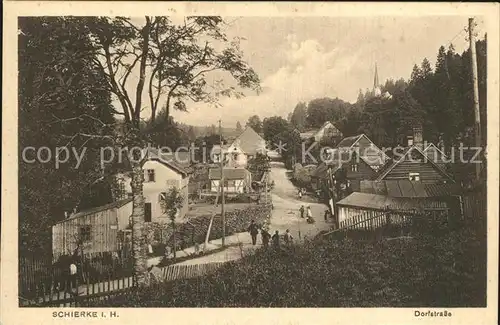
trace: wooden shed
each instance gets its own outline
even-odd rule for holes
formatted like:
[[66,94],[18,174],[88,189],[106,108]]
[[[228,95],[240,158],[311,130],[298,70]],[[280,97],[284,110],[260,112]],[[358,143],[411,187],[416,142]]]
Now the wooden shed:
[[355,192],[336,203],[336,214],[340,223],[344,221],[360,215],[368,211],[375,212],[383,212],[389,210],[395,213],[413,210],[414,209],[428,211],[444,212],[447,215],[449,208],[446,202],[438,199],[422,198],[414,198],[392,197],[384,195]]
[[129,225],[129,220],[132,213],[132,198],[115,202],[99,207],[77,213],[72,215],[68,218],[57,223],[52,228],[52,253],[54,259],[63,254],[71,254],[78,246],[79,241],[84,254],[91,253],[118,251],[119,246],[118,234],[120,230],[125,230]]

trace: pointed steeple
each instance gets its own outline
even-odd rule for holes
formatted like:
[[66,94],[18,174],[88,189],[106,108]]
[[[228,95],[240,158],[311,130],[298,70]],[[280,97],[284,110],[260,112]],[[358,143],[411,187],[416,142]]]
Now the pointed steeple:
[[374,95],[378,97],[379,96],[381,95],[381,91],[379,83],[378,74],[377,65],[375,62],[375,67],[374,82],[373,91]]

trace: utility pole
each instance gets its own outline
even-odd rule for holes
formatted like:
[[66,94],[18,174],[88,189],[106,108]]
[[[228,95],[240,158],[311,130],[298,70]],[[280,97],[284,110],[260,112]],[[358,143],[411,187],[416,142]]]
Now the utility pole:
[[[479,108],[478,82],[477,60],[476,55],[476,42],[474,28],[476,26],[474,18],[469,18],[469,37],[471,56],[472,75],[473,89],[474,110],[475,114],[475,144],[476,148],[480,148],[482,144],[481,137],[480,111]],[[476,179],[479,180],[480,176],[481,164],[476,163]]]
[[225,212],[224,207],[225,203],[224,190],[224,161],[225,159],[223,150],[222,135],[222,131],[221,120],[219,120],[219,124],[220,146],[220,165],[221,175],[220,179],[221,193],[221,209],[222,231],[222,247],[225,247]]
[[267,170],[267,166],[266,168],[265,173],[265,205],[267,205],[267,200],[268,202],[267,198],[268,192],[268,180],[269,174]]

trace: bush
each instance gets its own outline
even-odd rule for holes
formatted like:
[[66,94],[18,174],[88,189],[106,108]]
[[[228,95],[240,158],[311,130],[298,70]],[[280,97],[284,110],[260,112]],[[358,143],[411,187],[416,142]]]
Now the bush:
[[425,236],[408,241],[393,240],[369,244],[348,240],[313,242],[280,250],[260,250],[255,254],[237,262],[229,263],[215,273],[201,278],[181,280],[143,289],[124,298],[117,298],[102,305],[114,307],[140,306],[145,307],[271,307],[462,307],[486,307],[486,243],[466,228],[443,236]]

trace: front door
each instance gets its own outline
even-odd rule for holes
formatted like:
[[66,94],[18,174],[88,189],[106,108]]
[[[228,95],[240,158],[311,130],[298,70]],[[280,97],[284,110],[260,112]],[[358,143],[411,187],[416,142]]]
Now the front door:
[[152,214],[151,207],[151,203],[145,203],[144,210],[145,210],[144,215],[144,221],[147,222],[151,222],[152,220]]

